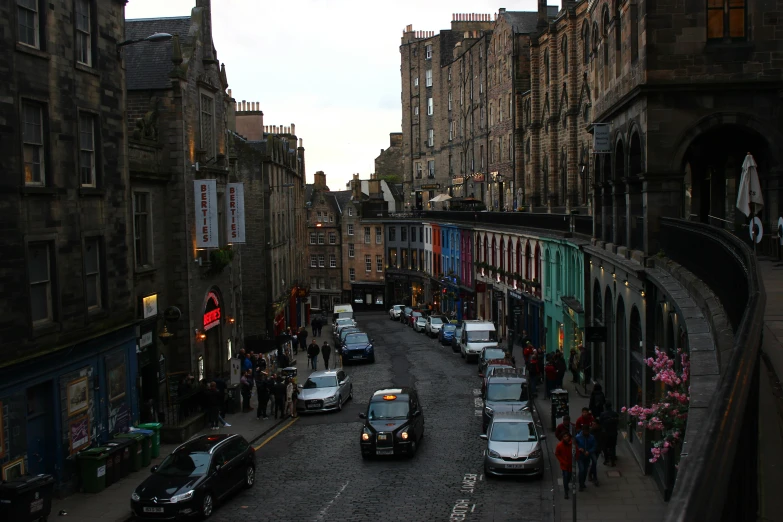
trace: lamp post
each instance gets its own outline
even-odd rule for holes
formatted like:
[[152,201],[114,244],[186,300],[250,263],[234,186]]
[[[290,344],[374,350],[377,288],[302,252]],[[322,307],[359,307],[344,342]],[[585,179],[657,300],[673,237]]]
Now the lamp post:
[[117,53],[118,57],[121,56],[121,51],[123,47],[143,42],[159,42],[171,40],[174,37],[168,33],[161,33],[157,32],[144,38],[132,39],[126,40],[122,42],[117,43]]

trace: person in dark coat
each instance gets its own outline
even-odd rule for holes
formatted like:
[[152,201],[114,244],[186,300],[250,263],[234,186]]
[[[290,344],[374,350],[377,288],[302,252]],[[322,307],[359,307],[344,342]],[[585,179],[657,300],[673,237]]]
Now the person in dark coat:
[[599,419],[600,424],[605,436],[604,441],[604,465],[615,466],[617,458],[616,455],[616,449],[618,436],[619,416],[612,408],[611,404],[608,400],[605,404],[604,410]]
[[539,374],[538,370],[539,366],[538,362],[537,355],[533,354],[530,359],[527,370],[528,381],[528,385],[530,393],[530,398],[536,398],[537,394],[536,391]]
[[269,401],[270,391],[268,385],[268,379],[266,373],[260,370],[260,365],[258,370],[255,375],[255,383],[258,400],[257,411],[257,418],[267,418],[267,406]]
[[314,338],[317,337],[319,328],[318,327],[319,320],[317,316],[314,316],[311,321],[311,325],[312,333]]
[[557,370],[552,356],[548,360],[544,369],[545,375],[545,395],[547,399],[550,399],[552,390],[556,388],[557,376]]
[[317,359],[320,352],[320,349],[314,338],[310,345],[308,346],[307,351],[308,356],[312,370],[317,370]]
[[556,384],[556,388],[561,389],[563,388],[563,381],[567,368],[564,356],[562,352],[558,351],[555,357],[555,365],[557,372]]
[[590,353],[584,346],[580,346],[580,353],[579,368],[584,374],[585,386],[590,382],[591,378],[591,368]]
[[281,420],[285,414],[284,410],[286,394],[286,385],[282,377],[277,377],[273,387],[274,405],[274,418],[277,419],[279,413]]
[[329,369],[329,360],[332,352],[331,348],[327,342],[324,342],[321,348],[321,352],[324,362],[324,369],[327,370]]
[[206,391],[207,417],[210,427],[210,429],[215,430],[219,429],[218,422],[219,410],[221,403],[221,396],[218,390],[215,382],[211,382]]
[[595,419],[598,419],[603,412],[606,401],[606,397],[602,390],[602,386],[597,383],[594,386],[590,397],[589,406],[590,411]]
[[254,383],[252,374],[251,370],[247,370],[242,376],[240,380],[241,393],[242,397],[242,413],[252,411],[254,408],[250,406],[250,399],[252,394],[252,390]]
[[288,354],[282,353],[277,362],[278,364],[278,370],[289,367],[290,365],[290,361],[287,355]]
[[308,333],[307,331],[303,326],[300,330],[298,335],[299,347],[300,350],[305,351],[307,348],[307,343]]
[[570,370],[572,374],[572,383],[574,384],[578,383],[578,379],[579,367],[578,369],[579,361],[579,354],[578,350],[571,350],[569,357],[568,365]]

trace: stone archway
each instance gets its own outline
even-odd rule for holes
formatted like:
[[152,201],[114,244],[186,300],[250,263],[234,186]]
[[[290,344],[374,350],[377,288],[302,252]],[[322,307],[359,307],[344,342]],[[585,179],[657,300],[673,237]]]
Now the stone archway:
[[622,296],[618,296],[617,301],[617,307],[615,317],[616,340],[617,388],[617,396],[616,407],[618,412],[623,407],[628,406],[628,351],[629,343],[624,300]]
[[628,246],[634,249],[643,251],[645,250],[644,239],[644,219],[642,185],[641,179],[643,172],[642,149],[641,139],[638,131],[634,130],[631,135],[629,142],[629,155],[628,189],[630,209],[629,215],[631,220],[628,224],[630,242]]
[[604,297],[603,316],[607,334],[607,340],[605,348],[605,393],[607,397],[612,398],[616,407],[617,403],[617,380],[615,347],[617,346],[616,333],[614,326],[615,322],[614,311],[614,301],[611,289],[608,285],[605,290]]
[[625,179],[626,175],[625,164],[626,166],[625,148],[622,140],[618,140],[615,145],[613,177],[614,231],[612,238],[613,243],[618,245],[627,246],[626,200],[626,184]]

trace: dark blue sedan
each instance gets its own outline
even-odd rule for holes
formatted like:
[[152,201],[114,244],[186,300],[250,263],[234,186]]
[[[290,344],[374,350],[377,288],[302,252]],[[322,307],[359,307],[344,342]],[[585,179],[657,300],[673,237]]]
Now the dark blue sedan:
[[454,340],[455,333],[457,329],[457,325],[452,323],[448,323],[443,325],[438,334],[438,339],[442,345],[451,345],[453,338]]
[[375,363],[375,356],[373,342],[366,333],[360,332],[354,332],[347,335],[343,341],[341,348],[343,362],[346,363],[350,361],[367,361],[371,363]]

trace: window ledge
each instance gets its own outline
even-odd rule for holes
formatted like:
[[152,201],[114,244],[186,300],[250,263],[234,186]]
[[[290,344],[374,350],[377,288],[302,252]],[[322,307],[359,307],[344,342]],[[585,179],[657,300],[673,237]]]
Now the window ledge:
[[16,45],[16,50],[45,60],[50,60],[50,54],[46,52],[36,48],[17,42]]
[[75,62],[75,69],[79,70],[79,71],[98,77],[100,77],[100,73],[94,68],[78,62]]
[[38,195],[55,196],[59,194],[59,189],[55,187],[41,186],[24,186],[20,188],[23,195]]
[[731,54],[738,53],[748,54],[754,51],[755,47],[754,43],[746,40],[735,41],[725,40],[708,40],[705,49],[705,53],[719,55],[727,52]]
[[32,337],[37,338],[45,336],[54,333],[58,332],[60,329],[60,324],[57,322],[48,322],[43,324],[37,325],[33,325],[32,330]]
[[144,266],[140,267],[136,267],[134,270],[134,274],[137,276],[143,276],[150,275],[156,272],[157,268],[153,266]]
[[81,196],[96,196],[101,197],[105,196],[105,190],[101,188],[91,187],[80,187],[79,192]]

